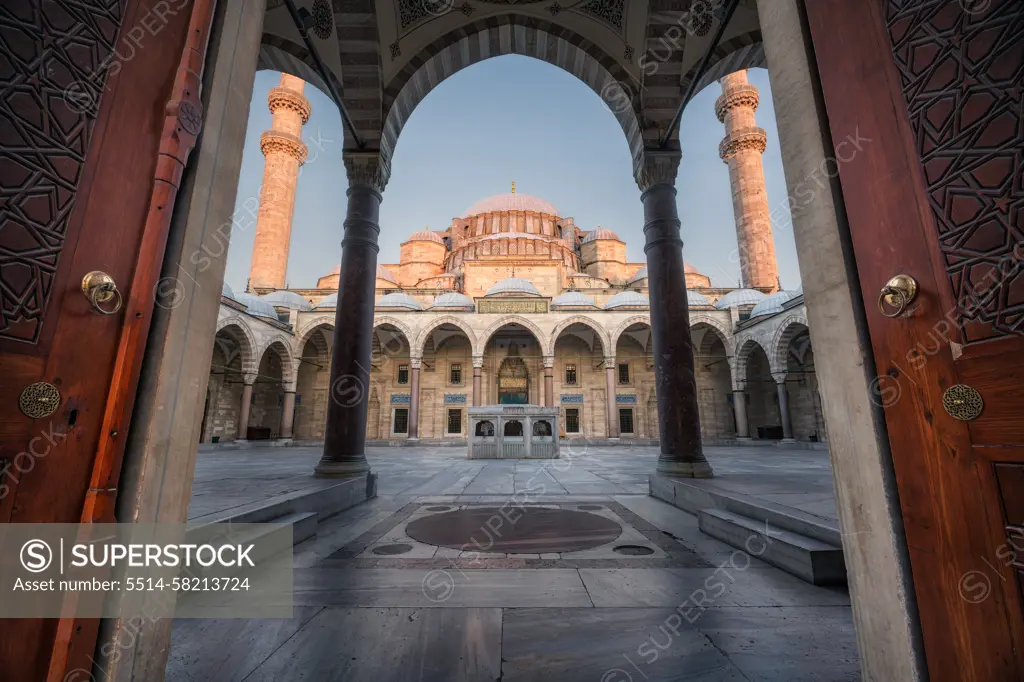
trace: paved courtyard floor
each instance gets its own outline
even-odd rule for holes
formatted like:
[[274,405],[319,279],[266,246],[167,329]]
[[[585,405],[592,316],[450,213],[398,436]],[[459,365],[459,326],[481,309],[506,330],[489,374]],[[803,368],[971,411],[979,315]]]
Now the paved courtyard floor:
[[[368,454],[372,468],[380,475],[377,498],[320,523],[317,536],[295,547],[295,614],[283,620],[177,620],[167,672],[167,680],[405,682],[626,682],[683,680],[720,681],[836,682],[860,678],[848,593],[843,589],[815,587],[759,561],[753,554],[733,548],[700,533],[694,516],[648,496],[647,478],[657,459],[656,447],[565,447],[560,460],[467,460],[461,447],[372,448]],[[190,518],[212,518],[258,499],[291,493],[319,483],[309,475],[320,451],[298,447],[205,451],[198,460]],[[719,476],[712,484],[834,519],[831,472],[826,452],[765,447],[708,447],[708,457]],[[515,525],[534,522],[544,535],[547,518],[582,519],[591,525],[549,527],[543,545],[516,547]],[[468,529],[465,545],[449,541],[461,528]]]

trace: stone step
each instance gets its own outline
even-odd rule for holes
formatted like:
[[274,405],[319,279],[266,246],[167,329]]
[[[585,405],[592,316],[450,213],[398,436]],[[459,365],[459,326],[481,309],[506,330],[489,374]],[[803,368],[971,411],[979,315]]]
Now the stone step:
[[699,528],[704,533],[815,585],[846,585],[846,572],[842,550],[837,546],[787,530],[773,527],[770,523],[721,509],[710,508],[697,511]]
[[842,537],[837,521],[805,512],[797,509],[751,496],[718,488],[713,480],[685,480],[652,475],[650,479],[650,495],[693,514],[703,509],[720,509],[768,524],[772,527],[793,532],[839,548],[842,548]]

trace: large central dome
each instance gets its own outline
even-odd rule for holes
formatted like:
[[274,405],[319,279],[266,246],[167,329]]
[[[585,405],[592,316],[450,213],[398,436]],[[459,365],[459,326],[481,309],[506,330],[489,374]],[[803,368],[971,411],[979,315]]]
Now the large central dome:
[[513,192],[511,193],[495,195],[484,199],[476,203],[464,212],[462,217],[466,218],[476,215],[495,212],[514,211],[531,211],[556,216],[560,215],[556,207],[550,203],[542,199],[528,195]]

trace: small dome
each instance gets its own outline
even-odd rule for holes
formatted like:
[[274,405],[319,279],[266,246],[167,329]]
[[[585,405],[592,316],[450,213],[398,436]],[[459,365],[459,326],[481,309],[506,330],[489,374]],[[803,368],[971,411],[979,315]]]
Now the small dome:
[[235,295],[233,291],[225,281],[222,285],[222,297],[228,298],[233,300],[237,300]]
[[616,240],[621,241],[617,234],[611,230],[600,228],[599,229],[588,232],[582,240],[581,244],[586,244],[598,240]]
[[692,290],[687,290],[687,303],[689,307],[696,307],[705,306],[709,307],[713,305],[711,301],[707,297],[700,293]]
[[313,309],[312,305],[304,298],[300,294],[285,290],[279,290],[259,297],[263,300],[276,307],[281,307],[303,311],[308,311]]
[[329,295],[325,297],[315,305],[315,309],[325,309],[323,308],[332,309],[337,307],[338,294],[334,293]]
[[248,313],[256,317],[268,318],[269,319],[278,320],[278,313],[271,304],[259,297],[248,293],[244,293],[236,295],[236,300],[242,304],[246,305]]
[[555,216],[559,216],[557,208],[547,201],[525,194],[510,193],[491,196],[476,203],[464,212],[462,217],[466,218],[476,215],[495,212],[516,211],[530,211]]
[[[394,284],[397,284],[397,278],[386,268],[380,265],[376,266],[376,278],[385,280]],[[339,270],[340,273],[340,267]]]
[[649,300],[647,296],[634,291],[625,291],[612,296],[604,306],[604,310],[609,310],[622,307],[649,307]]
[[801,294],[794,291],[780,291],[767,296],[757,303],[751,311],[750,317],[755,317],[771,315],[782,311],[784,304]]
[[487,291],[486,296],[498,294],[524,294],[540,296],[539,292],[532,283],[525,279],[512,277],[501,280],[496,283]]
[[757,304],[766,297],[763,293],[750,289],[737,289],[728,293],[718,300],[714,307],[721,310],[742,306]]
[[452,293],[446,293],[439,296],[432,303],[431,308],[474,308],[474,304],[473,300],[463,294],[454,292]]
[[561,294],[553,299],[552,304],[553,307],[596,307],[594,301],[580,292],[574,291],[570,291]]
[[632,283],[648,277],[648,270],[646,265],[640,268],[629,280],[629,283]]
[[423,230],[414,233],[408,238],[407,242],[418,241],[428,241],[443,244],[443,238],[438,233],[427,230]]
[[381,308],[401,308],[413,310],[422,310],[420,303],[406,293],[392,293],[383,296],[375,303],[376,307]]

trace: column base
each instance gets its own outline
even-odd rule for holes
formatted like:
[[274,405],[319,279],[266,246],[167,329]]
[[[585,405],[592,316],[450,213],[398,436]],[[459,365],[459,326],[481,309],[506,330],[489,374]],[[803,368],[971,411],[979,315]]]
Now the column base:
[[364,455],[351,460],[339,461],[322,461],[314,468],[314,475],[318,477],[337,478],[353,477],[362,475],[370,472],[370,467]]
[[274,443],[277,446],[290,446],[293,442],[293,437],[282,437],[275,440]]
[[793,443],[797,442],[795,438],[784,438],[780,441],[783,443]]
[[706,460],[692,461],[680,461],[659,459],[656,470],[659,475],[682,478],[711,478],[715,476],[712,468]]
[[248,444],[249,441],[247,439],[243,438],[239,439],[237,437],[233,442],[240,445],[244,445]]

